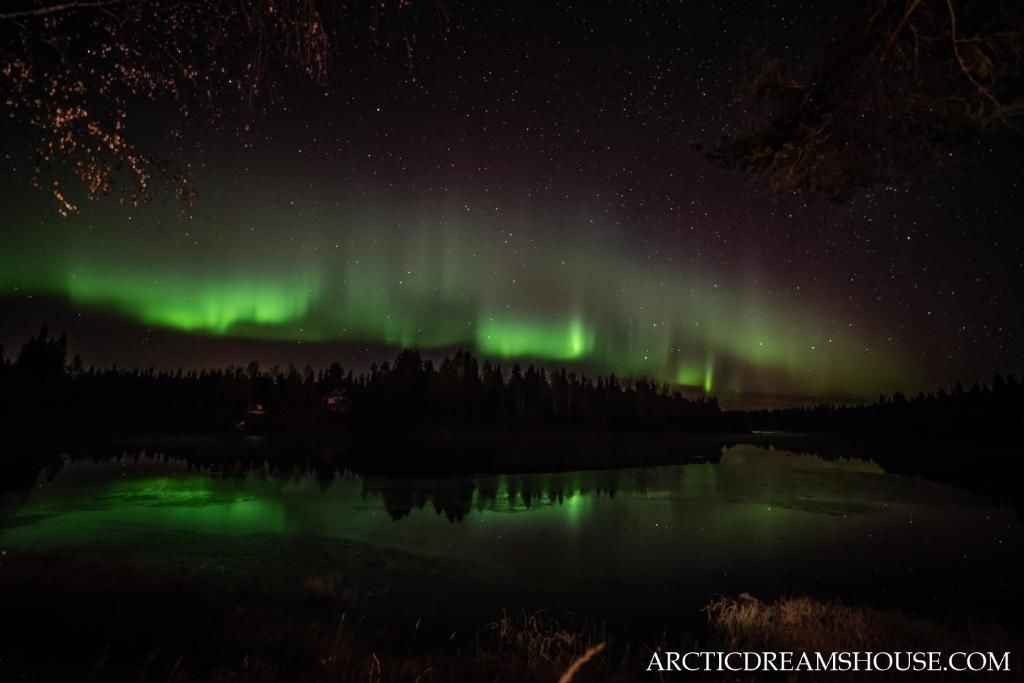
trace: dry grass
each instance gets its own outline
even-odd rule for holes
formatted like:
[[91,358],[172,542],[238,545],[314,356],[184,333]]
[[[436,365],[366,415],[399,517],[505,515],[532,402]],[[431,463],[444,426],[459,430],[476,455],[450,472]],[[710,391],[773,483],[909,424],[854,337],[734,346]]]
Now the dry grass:
[[[570,614],[561,620],[547,617],[543,611],[510,613],[503,610],[501,618],[489,625],[487,632],[493,637],[486,640],[480,654],[485,658],[491,650],[499,667],[505,671],[518,670],[523,677],[544,680],[572,681],[582,668],[604,650],[606,643],[598,638],[598,633],[588,622],[579,620]],[[607,663],[599,660],[587,667],[590,673],[597,671],[608,674]]]
[[973,621],[957,623],[925,620],[900,611],[848,606],[838,601],[820,601],[805,597],[791,597],[768,603],[752,600],[720,599],[707,606],[711,639],[718,650],[787,651],[941,651],[972,650],[1021,652],[1021,640],[996,624]]
[[[211,583],[206,576],[155,571],[107,561],[66,563],[57,557],[23,556],[0,567],[0,680],[112,680],[238,683],[328,681],[332,683],[457,682],[531,683],[659,680],[645,671],[653,651],[728,650],[777,651],[968,650],[1024,652],[1019,639],[994,624],[935,622],[896,611],[861,608],[797,597],[766,604],[751,600],[718,600],[707,607],[707,631],[693,635],[676,630],[644,632],[606,629],[573,615],[548,616],[544,611],[503,612],[491,625],[455,634],[446,629],[396,625],[395,619],[366,619],[373,610],[391,617],[395,609],[390,603],[378,604],[380,587],[364,592],[331,573],[311,575],[281,596],[238,582]],[[1011,666],[1018,671],[1021,663],[1011,658]],[[690,676],[694,680],[715,680],[711,677]]]
[[501,618],[488,627],[494,632],[497,651],[501,658],[513,657],[524,662],[528,667],[538,663],[567,665],[594,645],[593,630],[585,623],[575,625],[572,619],[560,620],[546,617],[542,611],[530,612],[523,611],[512,615],[503,610]]

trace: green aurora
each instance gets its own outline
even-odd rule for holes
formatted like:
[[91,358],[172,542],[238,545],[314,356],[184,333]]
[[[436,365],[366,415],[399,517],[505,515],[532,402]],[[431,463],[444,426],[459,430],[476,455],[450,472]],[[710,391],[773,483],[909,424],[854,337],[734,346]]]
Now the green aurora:
[[589,232],[532,227],[528,219],[483,229],[460,215],[405,214],[393,209],[380,208],[352,213],[336,223],[321,218],[307,230],[257,230],[274,217],[237,217],[231,226],[217,226],[232,239],[198,246],[171,230],[126,232],[103,240],[69,231],[59,249],[42,247],[28,235],[10,240],[0,259],[0,295],[61,296],[77,310],[111,313],[145,325],[200,335],[298,342],[341,342],[426,350],[468,346],[486,358],[578,366],[586,371],[648,377],[719,395],[747,393],[865,397],[911,385],[913,375],[892,346],[813,299],[771,296],[755,278],[719,277],[665,257],[642,260],[628,257],[609,246],[623,240],[615,231],[588,226]]

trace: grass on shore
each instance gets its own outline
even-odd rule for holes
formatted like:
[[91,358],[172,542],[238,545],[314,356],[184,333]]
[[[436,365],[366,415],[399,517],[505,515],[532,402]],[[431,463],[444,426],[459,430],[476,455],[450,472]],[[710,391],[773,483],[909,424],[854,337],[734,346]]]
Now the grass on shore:
[[[645,670],[654,651],[728,651],[1011,651],[1014,671],[1020,669],[1021,637],[996,625],[982,622],[938,622],[902,612],[796,597],[769,602],[723,599],[710,603],[705,633],[653,640],[604,628],[576,615],[549,616],[543,611],[502,612],[494,621],[464,635],[441,633],[407,633],[388,623],[389,612],[369,621],[364,615],[380,607],[336,575],[311,575],[286,598],[269,596],[249,586],[212,585],[201,576],[154,572],[124,563],[68,562],[57,557],[20,557],[0,564],[0,679],[27,681],[92,680],[241,683],[320,681],[363,683],[489,681],[539,683],[597,681],[715,680],[714,676],[650,673]],[[905,675],[871,675],[872,681],[905,680]],[[821,674],[800,674],[786,680],[822,680]],[[933,673],[928,680],[946,680]]]
[[959,624],[924,619],[901,611],[849,606],[837,601],[821,601],[806,597],[788,597],[769,603],[759,601],[726,598],[714,601],[705,608],[709,617],[710,639],[722,650],[766,650],[824,652],[836,650],[867,652],[902,650],[914,651],[1010,650],[1021,645],[1020,639],[996,624],[972,620]]

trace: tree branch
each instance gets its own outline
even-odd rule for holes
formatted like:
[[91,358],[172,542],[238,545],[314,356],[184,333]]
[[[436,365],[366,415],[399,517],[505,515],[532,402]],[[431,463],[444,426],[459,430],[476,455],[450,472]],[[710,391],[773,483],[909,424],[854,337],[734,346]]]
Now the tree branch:
[[964,60],[959,50],[959,40],[957,30],[957,20],[955,11],[951,0],[946,0],[946,4],[948,9],[951,25],[951,36],[953,51],[955,57],[963,73],[978,90],[981,94],[992,102],[996,108],[997,112],[1001,110],[1002,106],[999,100],[985,87],[974,77]]
[[82,9],[95,9],[134,2],[137,0],[96,0],[84,2],[71,2],[10,12],[0,13],[0,21],[7,21],[28,18],[40,17]]

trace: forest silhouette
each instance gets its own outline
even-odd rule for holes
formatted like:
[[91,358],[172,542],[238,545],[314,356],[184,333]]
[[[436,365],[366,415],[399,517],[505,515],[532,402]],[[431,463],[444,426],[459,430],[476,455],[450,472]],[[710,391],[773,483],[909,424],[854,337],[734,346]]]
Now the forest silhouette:
[[929,437],[964,436],[974,439],[1011,433],[1024,419],[1024,387],[1012,376],[996,376],[990,385],[976,383],[968,390],[959,385],[909,397],[899,392],[870,403],[850,405],[828,404],[767,410],[723,411],[715,396],[689,395],[681,389],[647,379],[622,379],[613,375],[592,377],[566,369],[552,370],[514,364],[507,369],[460,350],[436,364],[412,349],[400,351],[393,363],[384,362],[359,375],[335,362],[325,369],[261,368],[257,362],[215,370],[166,371],[86,367],[78,355],[69,360],[67,336],[52,337],[45,328],[23,345],[15,358],[8,358],[0,347],[0,420],[15,433],[263,433],[323,437],[328,443],[335,435],[353,433],[378,437],[400,433],[593,432],[719,434],[747,434],[758,431]]
[[[691,397],[650,380],[622,380],[613,376],[591,378],[564,370],[547,372],[534,366],[502,368],[462,350],[436,364],[413,350],[402,350],[393,363],[373,364],[367,373],[356,374],[336,363],[316,372],[311,367],[263,370],[257,362],[221,370],[167,371],[85,367],[78,355],[68,361],[66,336],[51,337],[45,329],[27,341],[15,359],[4,359],[0,365],[4,416],[23,430],[67,431],[226,432],[239,429],[281,433],[327,433],[338,428],[517,430],[568,428],[639,431],[673,429],[708,431],[718,428],[722,414],[716,399],[702,395]],[[345,402],[343,412],[325,405],[333,394]]]

